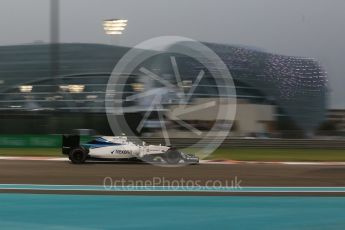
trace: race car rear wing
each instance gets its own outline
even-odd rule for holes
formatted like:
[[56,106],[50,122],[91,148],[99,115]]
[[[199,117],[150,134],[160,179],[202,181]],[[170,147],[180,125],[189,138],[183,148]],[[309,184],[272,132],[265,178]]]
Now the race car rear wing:
[[63,135],[62,140],[62,153],[66,155],[68,155],[70,152],[72,150],[79,147],[80,145],[80,136],[78,135]]

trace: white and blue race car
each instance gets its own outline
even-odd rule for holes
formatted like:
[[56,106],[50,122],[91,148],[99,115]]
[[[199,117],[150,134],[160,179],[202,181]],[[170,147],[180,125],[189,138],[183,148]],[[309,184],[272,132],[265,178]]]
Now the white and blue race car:
[[84,163],[88,160],[96,159],[97,160],[139,160],[151,163],[156,162],[164,162],[168,164],[178,164],[180,163],[195,164],[199,163],[199,158],[194,155],[181,152],[172,147],[152,145],[138,145],[130,141],[124,136],[119,136],[109,137],[107,136],[97,137],[91,141],[85,144],[80,144],[80,136],[76,135],[63,135],[63,141],[62,152],[69,157],[70,161],[74,164],[80,164]]

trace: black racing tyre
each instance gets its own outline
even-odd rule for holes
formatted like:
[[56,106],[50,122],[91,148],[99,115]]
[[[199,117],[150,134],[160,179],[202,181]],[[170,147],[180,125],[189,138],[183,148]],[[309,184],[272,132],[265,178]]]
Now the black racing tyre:
[[87,153],[84,149],[80,148],[75,148],[77,149],[73,149],[71,152],[70,151],[69,158],[73,164],[81,164],[85,163],[85,162],[87,158]]
[[169,164],[177,164],[181,161],[182,157],[180,152],[175,150],[168,150],[164,155],[164,160]]
[[145,162],[150,163],[154,162],[154,161],[156,157],[157,156],[151,155],[147,155],[145,156],[141,159]]

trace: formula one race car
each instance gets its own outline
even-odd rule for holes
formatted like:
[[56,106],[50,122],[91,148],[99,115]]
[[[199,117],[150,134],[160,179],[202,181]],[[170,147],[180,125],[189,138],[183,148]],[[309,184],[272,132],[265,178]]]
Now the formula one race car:
[[152,163],[155,162],[164,162],[170,164],[177,164],[181,162],[188,164],[195,164],[199,163],[199,158],[191,154],[183,153],[172,147],[151,145],[138,145],[130,141],[124,136],[106,137],[104,136],[95,138],[95,139],[85,144],[80,144],[80,136],[76,135],[63,135],[63,143],[62,150],[63,154],[68,155],[70,160],[74,164],[81,164],[90,159],[103,160],[139,160]]

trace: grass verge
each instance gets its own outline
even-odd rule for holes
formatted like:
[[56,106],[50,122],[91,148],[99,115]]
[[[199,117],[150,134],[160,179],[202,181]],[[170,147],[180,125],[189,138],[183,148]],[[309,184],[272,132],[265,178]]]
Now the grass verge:
[[240,148],[230,149],[232,148],[225,149],[221,148],[223,149],[219,149],[205,159],[218,160],[227,160],[250,161],[301,161],[299,162],[308,161],[324,161],[345,162],[345,150],[338,150],[316,149],[258,149],[244,148]]
[[62,157],[61,149],[59,148],[0,148],[0,156],[45,156]]

